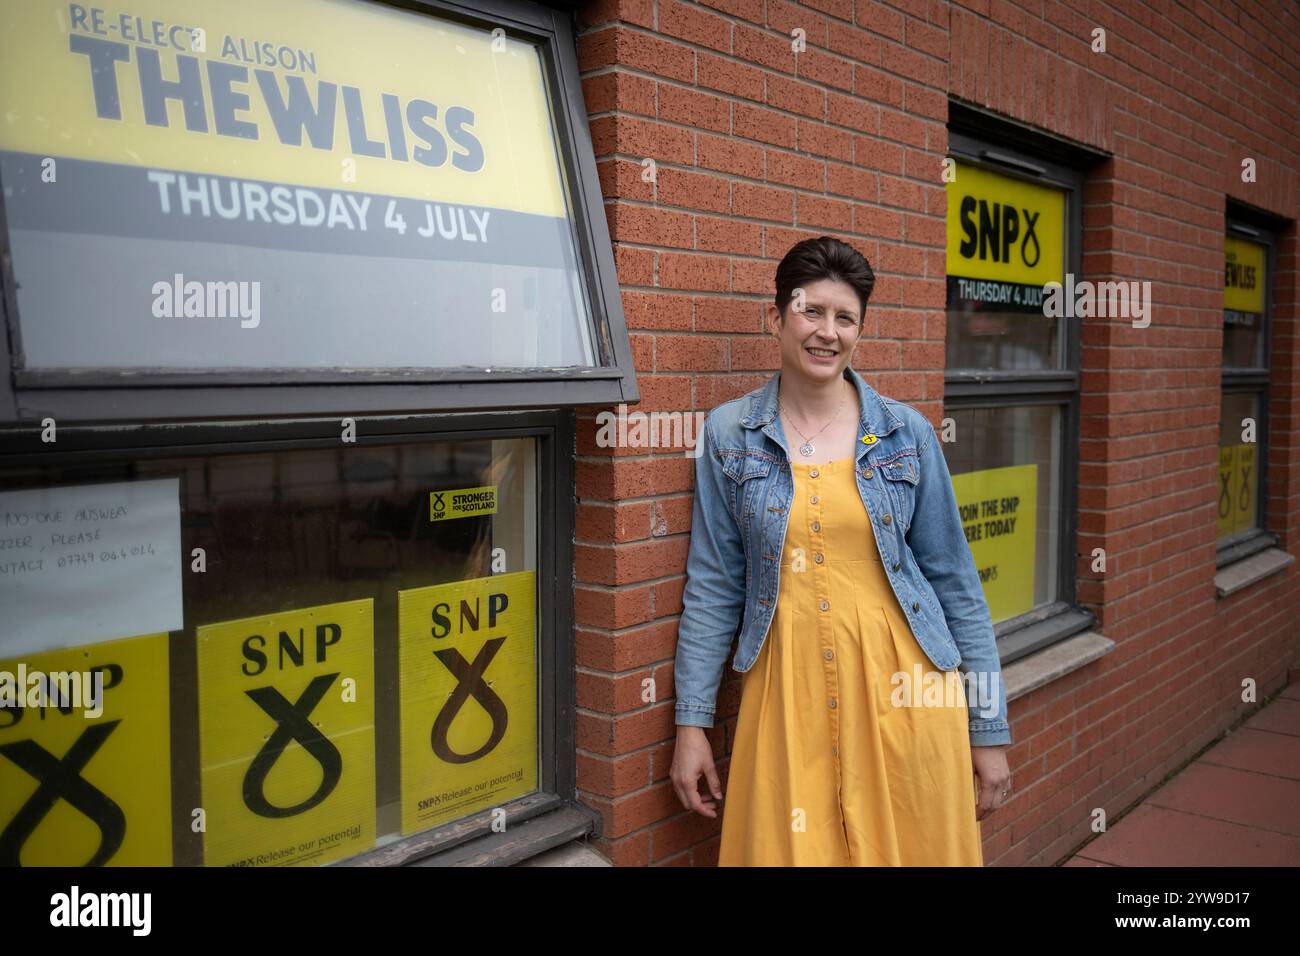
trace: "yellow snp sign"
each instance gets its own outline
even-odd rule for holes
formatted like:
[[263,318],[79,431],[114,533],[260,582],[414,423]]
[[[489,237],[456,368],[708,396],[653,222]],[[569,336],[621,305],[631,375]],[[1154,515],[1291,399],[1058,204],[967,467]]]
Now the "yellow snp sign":
[[197,629],[201,777],[205,863],[212,866],[277,866],[327,863],[371,847],[375,839],[375,777],[373,601],[362,599],[204,626]]
[[430,492],[430,520],[435,521],[497,513],[497,485]]
[[1216,525],[1217,537],[1221,539],[1257,526],[1258,447],[1254,442],[1228,446],[1221,446],[1219,450],[1219,491],[1216,504],[1217,521]]
[[399,592],[401,819],[405,835],[500,804],[537,788],[537,737],[535,572],[523,571]]
[[[443,199],[552,216],[566,214],[551,129],[537,118],[550,116],[538,53],[532,45],[458,23],[359,0],[223,0],[125,0],[106,3],[24,0],[0,10],[0,90],[5,120],[0,126],[0,150],[157,170],[152,186],[197,216],[198,198],[186,204],[179,181],[163,172],[180,170],[276,183]],[[222,198],[227,211],[254,198],[254,219],[288,216],[300,197],[291,187],[280,193],[242,188]],[[342,200],[328,214],[356,218],[359,210]],[[187,188],[196,198],[202,184],[191,175]]]
[[[583,364],[590,349],[578,326],[580,263],[540,45],[497,32],[371,0],[123,0],[101,3],[25,0],[0,3],[0,166],[26,360],[30,368],[110,367],[191,368],[488,367]],[[381,317],[385,335],[351,318],[365,309]],[[508,307],[514,320],[503,325],[497,312]],[[97,322],[77,322],[91,310]]]
[[172,864],[168,634],[155,634],[33,654],[22,659],[0,662],[0,866],[166,866]]
[[1225,244],[1224,307],[1228,311],[1261,314],[1265,311],[1265,292],[1267,280],[1267,249],[1263,245],[1227,236]]
[[952,480],[965,534],[977,567],[993,622],[1001,621],[1029,611],[1034,605],[1036,563],[1037,466],[1032,464],[983,470],[953,476]]
[[1040,310],[1043,284],[1064,280],[1065,192],[1005,176],[969,164],[954,163],[955,179],[947,183],[946,265],[950,299],[973,301],[990,308]]

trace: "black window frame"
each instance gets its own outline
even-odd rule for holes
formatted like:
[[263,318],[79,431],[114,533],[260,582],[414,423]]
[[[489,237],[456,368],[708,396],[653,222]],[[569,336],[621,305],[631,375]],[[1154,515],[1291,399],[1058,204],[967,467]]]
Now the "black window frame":
[[[1059,436],[1061,447],[1056,600],[994,625],[1001,662],[1007,664],[1096,625],[1094,612],[1077,606],[1077,551],[1082,339],[1080,319],[1076,316],[1064,320],[1061,346],[1062,368],[1024,371],[945,368],[944,415],[954,410],[1035,405],[1060,406]],[[1073,239],[1068,245],[1064,271],[1082,279],[1082,197],[1087,167],[1105,156],[955,101],[950,101],[948,155],[965,164],[1021,180],[1067,191],[1066,230]]]
[[[576,800],[576,699],[572,529],[575,519],[575,413],[568,409],[528,412],[490,412],[444,415],[375,417],[359,422],[354,447],[482,439],[533,438],[537,440],[538,533],[537,578],[539,789],[502,804],[511,842],[493,828],[493,807],[415,834],[395,839],[330,865],[442,865],[441,860],[463,858],[467,853],[505,863],[521,859],[568,839],[601,834],[600,816]],[[128,431],[99,425],[59,426],[55,450],[0,453],[0,471],[26,466],[88,465],[108,461],[337,448],[341,437],[336,419],[270,420],[236,423],[148,424]],[[13,426],[0,426],[0,449],[12,448]]]
[[0,188],[0,379],[0,422],[38,422],[47,416],[59,421],[143,421],[169,419],[264,416],[269,408],[286,415],[390,413],[396,411],[519,409],[639,402],[640,397],[578,71],[572,12],[519,0],[475,0],[474,5],[448,0],[357,0],[453,20],[475,28],[503,28],[510,37],[538,45],[547,95],[553,104],[561,172],[573,206],[574,237],[593,320],[590,330],[599,363],[594,367],[477,369],[230,369],[226,370],[130,369],[21,369],[21,338],[7,222]]
[[1272,333],[1274,300],[1273,281],[1275,270],[1278,225],[1273,216],[1229,200],[1225,215],[1224,238],[1239,238],[1265,247],[1264,313],[1261,320],[1261,333],[1263,365],[1253,368],[1224,366],[1221,357],[1220,412],[1222,416],[1223,397],[1229,393],[1258,395],[1260,412],[1256,424],[1256,494],[1258,521],[1256,527],[1221,540],[1216,539],[1216,570],[1277,545],[1280,537],[1268,528],[1267,488],[1271,387]]
[[[507,34],[539,44],[548,94],[553,98],[562,170],[572,201],[579,255],[595,320],[593,332],[604,366],[590,369],[497,369],[476,373],[439,370],[313,371],[304,377],[286,369],[187,374],[133,370],[127,375],[91,370],[36,381],[13,371],[11,341],[18,327],[8,234],[0,191],[0,471],[27,466],[338,447],[343,417],[355,421],[355,446],[529,436],[537,439],[538,734],[540,757],[538,791],[504,803],[508,833],[493,829],[493,811],[485,810],[414,835],[393,839],[331,866],[510,864],[576,837],[601,836],[602,818],[576,798],[576,685],[574,644],[573,528],[576,520],[576,407],[640,401],[578,72],[572,12],[518,0],[476,0],[473,6],[448,0],[361,0],[481,26],[504,28]],[[55,419],[57,441],[42,442],[43,419]]]

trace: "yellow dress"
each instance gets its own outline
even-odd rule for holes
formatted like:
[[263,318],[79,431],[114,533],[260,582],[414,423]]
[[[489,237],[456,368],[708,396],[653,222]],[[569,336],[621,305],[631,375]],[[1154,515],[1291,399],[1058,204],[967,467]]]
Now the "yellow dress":
[[[854,458],[818,464],[793,463],[795,492],[783,551],[778,600],[771,628],[754,666],[743,675],[740,711],[724,797],[719,866],[983,866],[965,696],[960,680],[945,681],[919,646],[889,584],[854,478]],[[890,677],[904,671],[916,685],[914,664],[931,677],[932,695],[912,698],[931,706],[894,706],[890,695],[906,686]]]

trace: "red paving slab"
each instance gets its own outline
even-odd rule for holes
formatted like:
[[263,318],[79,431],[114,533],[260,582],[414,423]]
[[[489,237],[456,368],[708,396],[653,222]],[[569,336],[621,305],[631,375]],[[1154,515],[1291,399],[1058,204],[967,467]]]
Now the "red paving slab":
[[1300,736],[1251,729],[1243,727],[1231,734],[1200,757],[1198,761],[1243,770],[1251,770],[1300,781]]
[[1235,769],[1197,761],[1145,800],[1144,804],[1190,813],[1300,837],[1300,782],[1264,773]]
[[1300,683],[1289,685],[1278,698],[1195,761],[1062,866],[1300,866]]
[[1300,701],[1283,696],[1267,706],[1257,714],[1245,722],[1244,727],[1249,729],[1264,730],[1296,736],[1300,736]]
[[1226,866],[1300,866],[1300,838],[1191,814],[1148,805],[1144,803],[1083,849],[1075,858],[1128,867],[1173,866],[1219,867]]

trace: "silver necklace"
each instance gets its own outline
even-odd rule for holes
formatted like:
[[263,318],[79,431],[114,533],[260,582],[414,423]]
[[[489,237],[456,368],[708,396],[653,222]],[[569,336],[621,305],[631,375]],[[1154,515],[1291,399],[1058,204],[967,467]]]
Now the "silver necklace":
[[[805,457],[813,456],[815,450],[812,440],[823,432],[837,417],[847,398],[847,394],[842,397],[840,403],[831,419],[811,437],[804,435],[791,416],[790,422],[804,439],[804,443],[798,447],[799,453]],[[778,413],[782,412],[781,402],[778,394]]]

